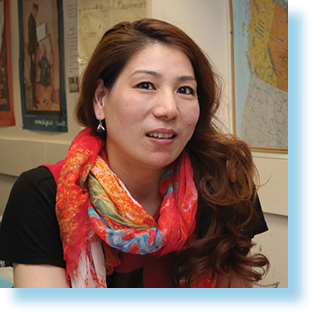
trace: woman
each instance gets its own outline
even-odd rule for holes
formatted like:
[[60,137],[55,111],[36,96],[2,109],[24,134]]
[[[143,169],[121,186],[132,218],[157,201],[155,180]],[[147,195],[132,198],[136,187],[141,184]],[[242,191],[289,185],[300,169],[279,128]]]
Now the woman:
[[[219,90],[216,77],[209,62],[198,46],[184,33],[173,25],[153,19],[145,19],[132,23],[122,22],[106,32],[96,48],[84,73],[76,113],[79,122],[86,127],[74,140],[65,161],[32,170],[21,176],[13,189],[6,208],[0,235],[0,258],[14,263],[14,287],[218,287],[249,286],[261,279],[270,263],[262,254],[250,255],[253,236],[267,230],[254,187],[255,169],[248,146],[234,137],[222,134],[216,126],[215,115],[219,105]],[[32,209],[21,211],[16,196]],[[25,192],[26,185],[31,192]]]

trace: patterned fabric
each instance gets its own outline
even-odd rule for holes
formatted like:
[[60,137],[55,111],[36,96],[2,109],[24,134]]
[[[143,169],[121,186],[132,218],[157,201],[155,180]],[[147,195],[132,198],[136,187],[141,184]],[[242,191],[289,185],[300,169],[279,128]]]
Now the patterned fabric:
[[[209,272],[206,277],[204,277],[201,281],[195,282],[192,285],[193,288],[217,288],[218,286],[218,279],[219,277],[216,273],[213,278],[212,276],[212,272]],[[185,286],[185,281],[182,279],[181,278],[179,285],[180,288],[184,288]]]
[[182,248],[194,230],[198,195],[193,179],[192,168],[188,156],[185,152],[181,155],[178,169],[174,172],[169,170],[164,174],[160,182],[160,191],[164,199],[160,208],[160,216],[157,223],[131,195],[116,175],[112,172],[100,153],[104,148],[104,143],[100,138],[93,135],[90,129],[86,128],[75,138],[70,148],[61,172],[58,185],[56,211],[63,245],[67,274],[72,287],[106,287],[106,273],[112,273],[114,267],[120,264],[117,253],[119,251],[137,254],[155,253],[160,256]]

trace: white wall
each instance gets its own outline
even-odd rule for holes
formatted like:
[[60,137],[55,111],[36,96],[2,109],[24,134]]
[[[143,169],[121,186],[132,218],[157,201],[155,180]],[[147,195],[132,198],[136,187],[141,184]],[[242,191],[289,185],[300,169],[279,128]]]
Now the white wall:
[[[71,141],[80,129],[74,120],[72,114],[75,102],[75,95],[67,93],[68,121],[69,133],[58,133],[23,130],[22,125],[18,64],[19,56],[17,5],[17,0],[11,0],[10,5],[12,58],[13,80],[13,95],[16,123],[15,127],[0,127],[0,216],[3,211],[10,190],[16,178],[22,171],[44,163],[53,163],[64,157]],[[212,60],[225,82],[223,105],[220,115],[221,119],[231,131],[232,129],[231,104],[231,60],[229,6],[228,0],[153,0],[149,1],[151,8],[151,16],[173,23],[180,27],[193,38]],[[258,244],[254,250],[261,250],[267,255],[271,262],[271,269],[264,283],[280,282],[279,287],[287,287],[288,258],[287,201],[287,158],[270,155],[262,157],[255,157],[255,161],[261,176],[261,183],[269,182],[259,190],[263,210],[266,214],[266,219],[269,226],[269,231],[255,237],[254,241]],[[67,63],[67,46],[65,42],[65,63]]]

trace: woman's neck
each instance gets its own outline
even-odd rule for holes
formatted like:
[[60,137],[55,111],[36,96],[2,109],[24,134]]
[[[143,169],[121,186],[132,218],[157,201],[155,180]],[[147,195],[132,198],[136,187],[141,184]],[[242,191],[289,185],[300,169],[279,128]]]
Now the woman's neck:
[[162,176],[165,170],[160,170],[146,169],[143,167],[139,168],[127,166],[125,167],[121,164],[118,166],[110,161],[107,162],[112,170],[124,184],[130,193],[145,209],[147,213],[153,216],[160,206],[163,199],[160,193],[159,188],[159,183]]

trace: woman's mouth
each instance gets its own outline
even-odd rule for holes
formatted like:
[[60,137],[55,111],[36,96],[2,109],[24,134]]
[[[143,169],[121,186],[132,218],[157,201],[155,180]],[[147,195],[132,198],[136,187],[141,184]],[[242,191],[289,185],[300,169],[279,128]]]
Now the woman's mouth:
[[146,136],[149,137],[159,139],[171,139],[177,136],[175,134],[167,133],[155,132],[153,133],[147,133]]

